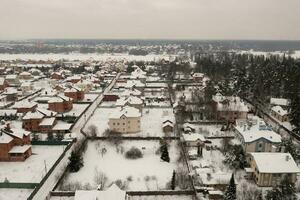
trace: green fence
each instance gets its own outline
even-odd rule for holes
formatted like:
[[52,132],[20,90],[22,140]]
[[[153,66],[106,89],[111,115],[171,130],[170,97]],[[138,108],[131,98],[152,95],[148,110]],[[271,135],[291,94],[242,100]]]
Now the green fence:
[[25,189],[33,189],[38,185],[40,184],[38,183],[26,183],[10,182],[0,182],[0,188],[10,188]]

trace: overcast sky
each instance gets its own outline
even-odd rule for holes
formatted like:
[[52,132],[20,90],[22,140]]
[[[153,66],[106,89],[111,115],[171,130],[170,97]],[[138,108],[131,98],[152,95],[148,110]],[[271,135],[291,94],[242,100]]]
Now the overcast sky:
[[300,40],[300,14],[299,10],[300,6],[300,0],[0,0],[0,39],[56,38],[93,38],[100,39],[104,38],[115,39],[196,39],[286,39],[290,40],[295,39]]

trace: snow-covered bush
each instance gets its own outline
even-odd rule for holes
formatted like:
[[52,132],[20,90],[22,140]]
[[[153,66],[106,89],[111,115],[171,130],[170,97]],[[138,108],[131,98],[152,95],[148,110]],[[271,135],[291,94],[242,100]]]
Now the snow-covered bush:
[[125,153],[125,157],[129,159],[135,159],[142,158],[143,156],[143,155],[140,149],[139,149],[135,147],[130,147],[132,148]]

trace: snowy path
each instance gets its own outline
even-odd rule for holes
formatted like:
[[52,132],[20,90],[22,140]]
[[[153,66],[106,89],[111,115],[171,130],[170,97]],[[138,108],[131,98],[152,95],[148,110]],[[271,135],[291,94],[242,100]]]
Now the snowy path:
[[[39,190],[33,198],[33,200],[41,200],[50,199],[49,194],[50,191],[54,188],[57,183],[58,179],[62,174],[63,170],[64,170],[68,163],[68,158],[71,153],[72,149],[71,147],[66,153],[64,157],[61,161],[56,167],[52,173]],[[107,92],[112,89],[116,81],[120,75],[119,73],[116,77],[105,90],[102,94],[100,94],[97,98],[81,117],[76,123],[73,127],[72,132],[76,133],[77,137],[83,137],[83,136],[80,131],[85,125],[89,118],[90,118],[97,107],[101,102],[104,96],[103,94]]]

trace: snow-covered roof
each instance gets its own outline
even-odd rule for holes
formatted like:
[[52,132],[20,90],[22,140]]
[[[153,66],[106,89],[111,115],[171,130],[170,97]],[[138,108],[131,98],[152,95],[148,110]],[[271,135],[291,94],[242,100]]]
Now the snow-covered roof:
[[75,196],[74,200],[97,200],[95,199],[104,200],[125,200],[126,198],[126,191],[122,191],[119,187],[114,184],[104,191],[92,190],[88,191],[82,190],[78,190],[75,192]]
[[55,121],[55,117],[50,117],[52,118],[44,118],[39,125],[40,126],[52,126],[53,125]]
[[163,127],[168,127],[166,126],[174,127],[173,123],[169,121],[167,121],[163,123],[162,126]]
[[139,98],[135,96],[130,96],[128,97],[123,97],[117,100],[116,102],[116,106],[123,106],[127,104],[132,105],[139,105],[143,104],[143,101]]
[[32,119],[40,119],[44,118],[44,115],[42,113],[38,112],[27,112],[23,118],[23,120]]
[[201,77],[199,78],[204,77],[204,74],[202,73],[195,73],[194,72],[193,77],[198,77],[196,78]]
[[40,108],[35,109],[42,114],[48,117],[56,116],[57,114],[57,112],[48,110],[46,109]]
[[288,99],[280,98],[271,98],[270,101],[271,106],[272,105],[287,106],[291,103],[290,102]]
[[47,102],[50,103],[57,103],[66,101],[70,101],[72,99],[63,95],[58,95],[53,97]]
[[252,156],[256,164],[257,168],[260,173],[300,173],[300,170],[290,153],[251,153]]
[[205,141],[205,139],[203,135],[197,133],[193,133],[187,134],[183,133],[185,134],[182,134],[182,136],[184,140],[184,141],[189,142],[194,142],[199,140],[203,142]]
[[37,103],[35,102],[31,102],[27,100],[25,100],[21,101],[15,102],[15,104],[11,107],[15,109],[22,108],[31,108],[37,106]]
[[235,96],[224,96],[219,93],[218,93],[212,97],[213,101],[215,101],[217,104],[217,110],[220,111],[235,111],[244,112],[248,112],[249,110],[246,104],[239,98],[241,97]]
[[58,123],[51,129],[55,131],[66,130],[70,130],[70,129],[72,125],[73,124],[65,123]]
[[24,153],[29,149],[31,148],[31,145],[24,145],[22,146],[15,146],[9,151],[10,155],[12,153]]
[[263,119],[262,119],[257,116],[253,116],[252,118],[248,119],[240,119],[236,120],[236,124],[235,128],[243,138],[246,143],[249,143],[258,140],[258,139],[263,138],[273,143],[280,143],[281,141],[281,136],[273,131],[272,128],[267,125],[266,124]]
[[3,116],[8,115],[6,116],[12,115],[16,115],[17,114],[17,110],[13,109],[1,109],[0,112],[0,116]]
[[11,136],[6,134],[1,131],[0,136],[0,144],[6,144],[12,141],[13,140],[13,136],[12,138]]
[[110,115],[109,119],[119,119],[123,116],[128,117],[126,118],[141,117],[141,114],[139,110],[133,107],[127,106],[123,107],[114,109],[116,110]]
[[281,106],[273,106],[271,110],[280,115],[281,116],[287,115],[288,113],[288,111],[283,109]]

